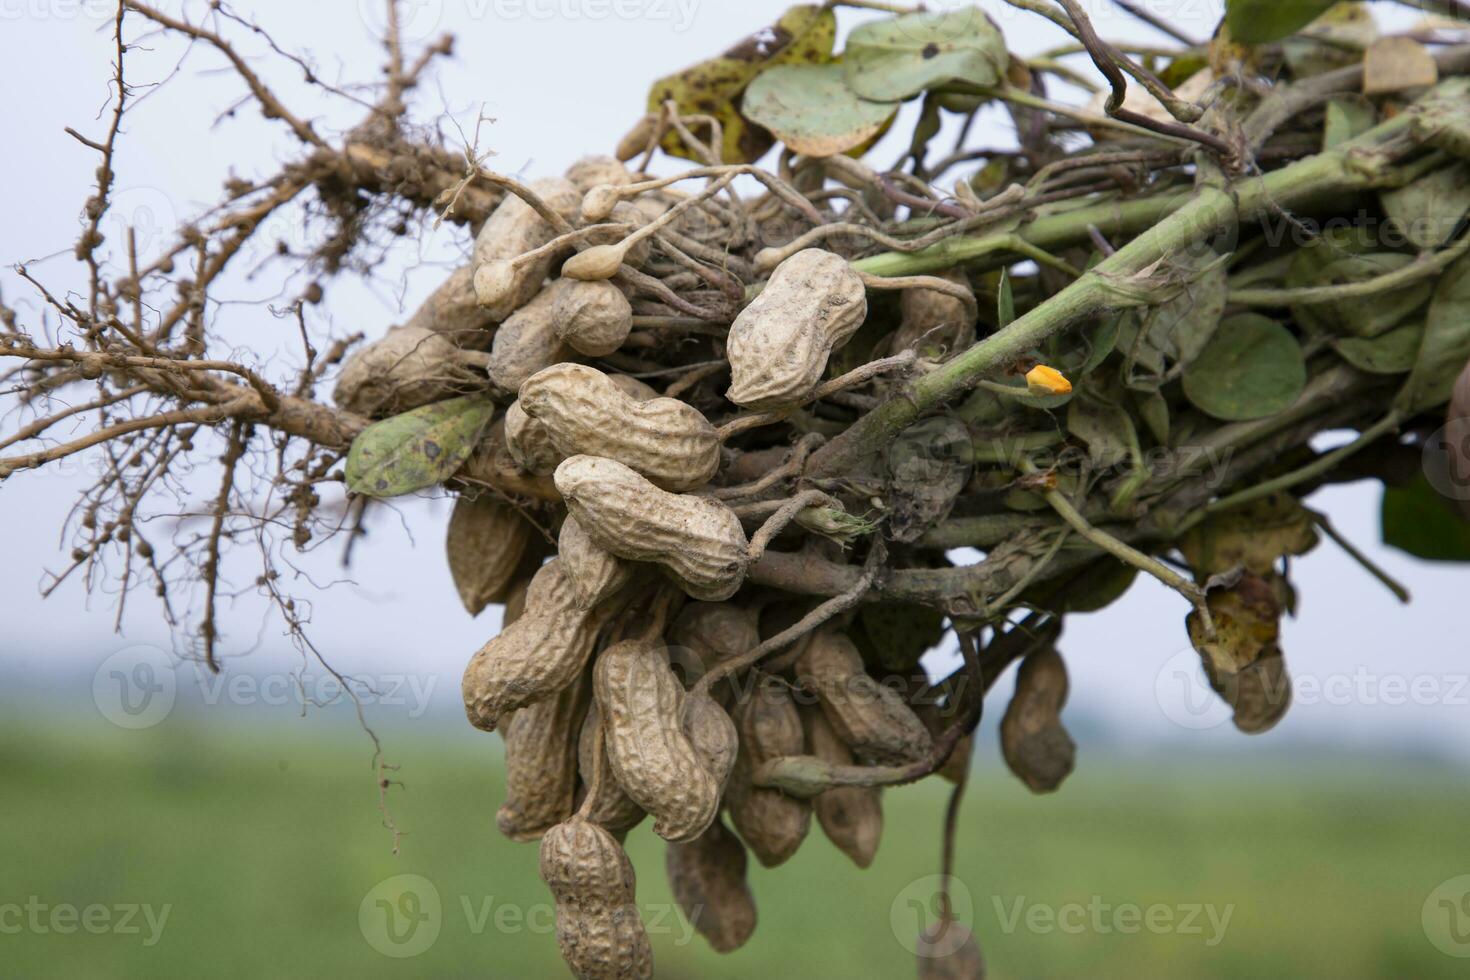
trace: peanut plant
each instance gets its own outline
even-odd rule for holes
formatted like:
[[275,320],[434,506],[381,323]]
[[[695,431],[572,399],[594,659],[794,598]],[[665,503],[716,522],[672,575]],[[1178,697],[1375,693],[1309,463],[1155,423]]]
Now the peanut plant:
[[[1408,594],[1303,501],[1323,485],[1368,478],[1384,484],[1384,540],[1430,560],[1470,560],[1470,473],[1470,67],[1463,0],[1412,1],[1428,18],[1409,34],[1385,35],[1358,3],[1232,0],[1212,37],[1194,37],[1132,3],[1116,3],[1176,40],[1151,48],[1105,41],[1078,0],[1003,0],[1062,28],[1075,42],[1034,58],[1018,55],[980,4],[937,11],[859,0],[800,5],[727,52],[655,81],[619,146],[591,148],[560,175],[525,181],[490,169],[475,139],[455,146],[414,118],[415,94],[454,45],[449,36],[412,50],[386,0],[386,68],[370,100],[308,80],[365,110],[358,124],[333,137],[285,103],[238,45],[263,31],[218,2],[198,21],[128,0],[116,6],[113,96],[96,134],[73,133],[99,160],[74,253],[86,287],[65,291],[22,265],[35,316],[0,302],[0,363],[7,385],[0,482],[85,455],[99,463],[66,528],[72,545],[64,570],[120,597],[149,586],[208,669],[218,670],[222,556],[268,522],[302,551],[340,534],[351,548],[371,510],[403,495],[452,495],[447,560],[468,614],[503,604],[503,627],[467,659],[462,691],[470,725],[503,736],[508,761],[499,830],[539,846],[563,955],[577,977],[646,978],[654,969],[622,840],[645,817],[667,844],[674,895],[717,953],[757,940],[747,851],[768,867],[787,861],[816,826],[861,869],[882,844],[882,789],[932,777],[954,782],[940,865],[949,870],[972,741],[988,689],[1015,662],[1020,679],[1001,726],[1003,762],[1035,793],[1057,790],[1078,760],[1063,720],[1069,681],[1058,645],[1066,615],[1110,606],[1141,572],[1179,593],[1183,635],[1242,732],[1266,732],[1290,709],[1290,681],[1278,623],[1295,605],[1289,561],[1331,538],[1404,600]],[[143,37],[222,59],[289,147],[278,173],[225,178],[220,202],[180,226],[157,260],[102,234],[117,180],[113,157],[136,96],[128,53]],[[295,294],[275,307],[300,331],[297,367],[259,364],[215,335],[223,284],[268,219],[303,206],[314,245],[275,258],[294,267]],[[405,322],[332,337],[319,313],[336,279],[368,276],[385,239],[460,234],[466,260]],[[918,939],[920,976],[982,977],[981,946],[940,897],[938,921]],[[216,470],[204,534],[158,531],[184,471]],[[303,649],[316,650],[272,550],[253,589],[273,604]],[[969,139],[979,114],[1009,114],[1016,146],[990,150]],[[919,113],[896,161],[877,161],[906,102]],[[941,677],[929,650],[958,644],[963,665]],[[838,13],[853,6],[869,10],[837,49]],[[1052,96],[1059,82],[1094,93],[1082,106]],[[1319,434],[1355,433],[1322,450]]]

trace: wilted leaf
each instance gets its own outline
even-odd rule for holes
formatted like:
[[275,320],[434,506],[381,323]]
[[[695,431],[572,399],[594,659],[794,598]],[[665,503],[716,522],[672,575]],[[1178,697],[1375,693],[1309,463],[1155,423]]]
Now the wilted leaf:
[[[819,64],[831,61],[837,23],[832,9],[817,5],[799,5],[789,8],[776,23],[747,37],[721,55],[655,81],[649,90],[648,112],[659,113],[665,100],[673,99],[682,114],[707,114],[719,119],[723,132],[722,159],[727,163],[754,162],[774,144],[769,134],[749,124],[738,110],[740,95],[760,73],[771,66],[787,64]],[[689,159],[699,159],[683,143],[677,132],[666,135],[661,146],[669,153]]]
[[[1313,324],[1330,333],[1372,337],[1390,329],[1422,306],[1433,290],[1432,282],[1423,280],[1392,290],[1376,294],[1371,302],[1351,299],[1293,307],[1293,312],[1301,322]],[[1366,281],[1400,270],[1414,261],[1414,256],[1396,252],[1374,252],[1364,255],[1344,257],[1323,267],[1311,285],[1320,286],[1342,285]]]
[[1305,386],[1306,370],[1302,349],[1291,332],[1276,322],[1258,314],[1240,314],[1224,320],[1214,337],[1184,375],[1183,388],[1191,403],[1211,416],[1227,421],[1242,421],[1274,415],[1293,404]]
[[1213,576],[1242,566],[1258,575],[1270,574],[1281,557],[1303,555],[1316,546],[1319,538],[1311,517],[1293,496],[1285,493],[1277,493],[1212,516],[1188,531],[1177,543],[1181,553],[1201,583]]
[[1373,338],[1350,337],[1334,340],[1334,347],[1347,362],[1362,371],[1378,374],[1399,374],[1408,372],[1415,364],[1425,328],[1424,322],[1410,322]]
[[858,146],[882,130],[896,110],[893,104],[868,101],[858,97],[844,84],[840,65],[783,65],[768,70],[760,75],[745,92],[741,109],[746,117],[769,130],[795,153],[817,157],[831,156]]
[[920,422],[903,431],[885,451],[889,482],[887,500],[892,512],[889,523],[890,534],[894,540],[907,542],[916,540],[930,527],[947,516],[968,479],[973,465],[970,433],[964,424],[948,416],[936,416]]
[[1379,95],[1432,86],[1438,81],[1438,68],[1434,57],[1424,45],[1408,37],[1385,37],[1377,40],[1367,50],[1364,59],[1363,91],[1365,95]]
[[[1228,287],[1226,263],[1214,251],[1206,249],[1195,255],[1174,259],[1171,274],[1184,277],[1186,281],[1177,295],[1161,304],[1151,307],[1144,313],[1140,330],[1127,354],[1126,376],[1134,386],[1142,383],[1149,387],[1178,376],[1199,356],[1216,332],[1225,309]],[[1165,376],[1149,379],[1134,379],[1133,370],[1139,366],[1152,373]]]
[[997,303],[997,329],[1002,329],[1006,327],[1016,319],[1016,309],[1012,284],[1007,269],[1001,269]]
[[1187,625],[1191,643],[1200,654],[1212,685],[1219,687],[1223,681],[1254,663],[1278,641],[1280,610],[1274,590],[1265,577],[1247,572],[1232,587],[1210,590],[1207,602],[1215,628],[1214,637],[1207,635],[1197,609],[1187,616]]
[[944,14],[917,13],[868,22],[855,28],[847,40],[843,61],[847,84],[862,98],[888,102],[905,100],[929,88],[947,82],[962,82],[978,86],[995,85],[1005,74],[1009,58],[1002,33],[978,7],[969,6]]
[[1470,164],[1459,162],[1432,172],[1400,188],[1380,192],[1380,200],[1386,214],[1398,232],[1420,251],[1438,249],[1449,241],[1459,223],[1470,210]]
[[1245,44],[1263,44],[1286,37],[1306,26],[1333,6],[1337,0],[1227,0],[1226,23],[1232,39]]
[[1162,445],[1168,445],[1170,432],[1170,412],[1167,400],[1159,391],[1134,391],[1133,396],[1138,413],[1156,442]]
[[1382,542],[1420,558],[1433,561],[1470,561],[1470,522],[1455,509],[1454,503],[1435,490],[1426,477],[1421,474],[1409,485],[1402,487],[1387,487],[1384,492],[1381,507]]
[[1435,147],[1462,158],[1470,159],[1470,79],[1456,78],[1443,83],[1414,107],[1413,129],[1416,137]]
[[350,447],[345,473],[348,489],[353,492],[375,497],[394,497],[440,483],[453,474],[471,453],[494,412],[494,404],[485,398],[466,396],[432,404],[370,425],[357,436]]
[[1367,4],[1352,1],[1337,3],[1295,35],[1282,41],[1283,53],[1294,76],[1302,78],[1344,67],[1362,61],[1363,53],[1379,36],[1378,26]]
[[1422,343],[1409,378],[1395,401],[1395,408],[1406,417],[1447,402],[1457,377],[1470,356],[1470,257],[1464,257],[1454,264],[1440,277],[1428,310]]

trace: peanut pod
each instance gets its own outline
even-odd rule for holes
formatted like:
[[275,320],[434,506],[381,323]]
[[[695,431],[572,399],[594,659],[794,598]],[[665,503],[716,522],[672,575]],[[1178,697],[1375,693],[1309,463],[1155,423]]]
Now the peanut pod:
[[654,832],[668,840],[691,840],[706,829],[718,809],[720,792],[716,779],[708,771],[680,724],[683,690],[668,663],[664,649],[645,641],[631,640],[612,645],[598,656],[594,673],[596,697],[604,728],[605,744],[613,771],[630,798],[655,817]]
[[743,309],[730,327],[727,353],[733,378],[726,397],[737,404],[754,409],[781,408],[799,403],[819,384],[832,351],[849,341],[867,316],[866,292],[861,278],[840,255],[819,249],[804,249],[777,265],[761,293]]
[[520,385],[519,401],[526,414],[544,425],[554,445],[568,456],[583,454],[611,458],[638,472],[663,489],[674,491],[692,490],[708,483],[719,467],[721,443],[717,432],[698,410],[677,399],[659,397],[640,402],[629,397],[603,373],[584,365],[562,363],[543,369]]
[[578,608],[591,609],[617,592],[631,580],[633,573],[630,566],[593,542],[574,517],[568,516],[563,523],[558,540],[558,552],[563,566],[571,582]]
[[[515,262],[518,257],[548,243],[557,236],[557,230],[516,194],[507,194],[486,221],[476,238],[474,249],[474,287],[480,304],[495,321],[504,321],[536,295],[558,259],[570,253],[570,248],[548,253],[530,261]],[[564,178],[549,177],[532,181],[529,186],[548,206],[569,222],[575,220],[580,210],[580,195],[575,185]]]
[[[880,789],[844,786],[825,790],[813,799],[812,806],[819,823],[829,840],[861,869],[871,865],[881,839],[883,823]],[[836,765],[853,765],[853,757],[846,745],[832,729],[824,714],[819,709],[809,709],[802,712],[810,754]]]
[[1018,670],[1015,691],[1000,725],[1002,751],[1008,767],[1035,793],[1053,792],[1074,768],[1076,747],[1061,721],[1060,713],[1065,703],[1069,687],[1065,666],[1061,657],[1053,648],[1044,648],[1026,657]]
[[728,507],[714,499],[664,492],[626,465],[610,459],[579,455],[565,460],[556,470],[554,480],[571,513],[595,543],[615,555],[629,560],[659,562],[687,593],[698,600],[721,601],[733,595],[744,582],[748,543],[739,519]]
[[505,713],[555,695],[573,682],[589,660],[605,616],[602,610],[582,610],[576,606],[574,589],[558,558],[540,567],[528,590],[524,613],[478,651],[467,666],[462,685],[467,715],[473,726],[492,732]]
[[767,678],[736,707],[735,720],[740,739],[738,757],[726,791],[726,804],[736,829],[746,844],[765,867],[776,867],[794,855],[810,830],[811,805],[774,789],[754,785],[755,768],[773,758],[800,755],[804,748],[804,737],[798,711],[787,688],[774,678]]
[[[504,416],[505,439],[509,453],[521,468],[533,474],[550,475],[566,456],[554,446],[547,428],[539,421],[526,414],[518,400],[510,405]],[[627,375],[615,374],[607,378],[634,401],[642,402],[659,397],[658,392],[644,383]]]
[[462,495],[456,501],[446,532],[446,552],[453,581],[464,606],[471,615],[477,615],[489,604],[504,601],[526,554],[536,529],[516,509],[501,502],[487,492],[476,496]]
[[578,738],[590,696],[590,680],[585,673],[558,694],[515,711],[504,727],[506,782],[506,799],[496,814],[497,827],[507,838],[523,842],[537,839],[547,830],[573,815],[578,770]]
[[507,397],[513,397],[526,379],[549,366],[566,360],[575,355],[574,351],[560,340],[555,331],[554,309],[558,297],[574,285],[569,281],[557,280],[549,284],[501,324],[495,335],[489,357],[487,371],[493,386]]
[[554,309],[554,329],[559,339],[583,355],[599,357],[612,353],[621,347],[631,331],[633,312],[628,299],[616,285],[608,281],[576,282],[572,287],[559,292]]
[[882,765],[892,765],[916,762],[926,758],[933,749],[932,738],[921,720],[899,695],[867,674],[858,648],[844,633],[824,628],[813,635],[796,664],[798,683],[816,694],[831,726],[859,759]]
[[[976,340],[976,307],[967,304],[957,297],[929,289],[903,289],[900,299],[901,325],[894,335],[890,345],[891,352],[895,354],[911,349],[929,359],[947,358],[973,345]],[[968,277],[960,269],[942,273],[940,277],[969,289]]]
[[556,932],[561,954],[578,980],[646,980],[653,976],[652,952],[635,900],[636,881],[633,867],[616,839],[608,831],[577,815],[546,832],[540,846],[540,873],[556,901]]
[[691,925],[718,953],[730,952],[744,945],[753,933],[757,920],[755,902],[746,879],[748,860],[745,846],[717,817],[702,835],[689,842],[669,844],[666,849],[666,869],[673,896]]
[[400,326],[389,330],[381,339],[358,350],[345,363],[333,392],[334,401],[348,411],[371,417],[390,416],[478,389],[484,384],[462,351],[446,336],[421,327]]
[[646,812],[626,794],[613,771],[604,744],[599,751],[597,744],[604,739],[600,713],[594,698],[589,705],[580,733],[578,748],[578,764],[582,779],[584,793],[597,793],[592,801],[578,800],[579,806],[585,806],[585,817],[620,838],[646,817]]

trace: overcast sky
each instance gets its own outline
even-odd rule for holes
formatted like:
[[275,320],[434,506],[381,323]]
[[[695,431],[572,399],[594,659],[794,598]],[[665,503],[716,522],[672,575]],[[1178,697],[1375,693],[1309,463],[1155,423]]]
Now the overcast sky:
[[[779,16],[783,3],[764,0],[409,0],[406,31],[414,42],[450,29],[459,37],[455,55],[417,95],[422,119],[445,111],[469,127],[481,108],[495,120],[480,139],[498,154],[489,166],[531,177],[558,173],[581,154],[608,151],[640,112],[651,79],[712,53]],[[1299,686],[1298,703],[1278,733],[1367,744],[1430,739],[1446,751],[1470,754],[1467,648],[1457,619],[1467,595],[1464,569],[1420,563],[1378,545],[1377,489],[1364,485],[1324,492],[1316,499],[1347,535],[1415,592],[1415,606],[1404,608],[1328,541],[1292,568],[1301,596],[1301,617],[1286,624],[1284,648]],[[61,131],[66,124],[94,137],[101,134],[111,51],[108,4],[76,0],[0,0],[0,92],[6,93],[0,263],[28,261],[43,280],[74,283],[69,253],[96,157]],[[463,663],[496,630],[496,611],[471,620],[456,599],[442,555],[446,502],[415,499],[375,521],[347,580],[315,595],[312,636],[337,667],[378,677],[407,671],[433,679],[437,698],[456,700]],[[74,467],[15,476],[0,488],[0,594],[5,614],[0,657],[31,686],[87,675],[117,650],[139,644],[175,646],[150,594],[134,594],[120,635],[114,632],[115,599],[107,582],[91,596],[69,583],[44,603],[38,595],[44,568],[62,568],[69,545],[59,538],[64,515],[85,474]],[[289,138],[250,109],[233,114],[241,87],[214,56],[199,50],[128,118],[115,197],[148,248],[147,230],[168,228],[216,199],[225,170],[255,176],[297,152]],[[1216,714],[1187,707],[1179,677],[1193,671],[1180,597],[1141,580],[1124,600],[1100,614],[1072,618],[1063,645],[1073,676],[1072,704],[1142,737],[1187,741],[1234,738]],[[370,80],[381,63],[379,0],[317,0],[293,5],[239,2],[290,51],[311,50],[322,75],[335,83]],[[416,249],[406,245],[385,260],[374,287],[331,287],[322,313],[335,333],[383,331],[428,292],[466,246],[463,234],[445,226]],[[223,611],[224,649],[234,671],[258,675],[290,669],[297,661],[264,603],[248,590]],[[232,340],[265,357],[294,343],[295,324],[244,306],[223,313]],[[1015,51],[1033,52],[1058,42],[1055,29],[998,3],[987,3]],[[1209,36],[1221,5],[1213,0],[1144,0],[1196,36]],[[154,38],[138,61],[134,84],[160,80],[180,61],[175,40]],[[247,39],[255,64],[289,100],[302,97],[299,74]],[[1105,35],[1157,40],[1157,36],[1100,0],[1090,4]],[[343,578],[335,545],[301,565],[320,583]],[[974,141],[1003,146],[1012,138],[1003,112],[984,114]],[[38,309],[8,268],[0,277],[6,299],[33,318]],[[242,282],[232,285],[241,299],[271,296],[273,288]],[[230,569],[237,585],[248,585],[254,568],[242,561]],[[358,112],[324,117],[324,127],[352,125]],[[196,504],[217,485],[210,473],[197,488]],[[843,10],[843,31],[869,14]],[[322,104],[306,97],[302,113],[314,116]],[[298,229],[279,226],[271,234],[289,239]],[[14,430],[14,413],[5,415],[0,432]],[[891,142],[876,159],[895,157]]]

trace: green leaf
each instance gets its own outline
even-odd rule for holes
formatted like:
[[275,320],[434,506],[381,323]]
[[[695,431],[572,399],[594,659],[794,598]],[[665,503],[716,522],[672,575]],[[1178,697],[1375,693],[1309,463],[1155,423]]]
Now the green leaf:
[[[753,162],[769,150],[773,142],[770,134],[749,125],[738,109],[740,95],[757,76],[772,66],[786,64],[818,64],[831,62],[836,33],[836,18],[832,9],[824,5],[798,5],[790,7],[776,23],[747,37],[722,54],[655,81],[648,92],[647,112],[660,113],[665,100],[673,99],[682,113],[712,115],[720,122],[723,135],[722,157],[725,163]],[[661,145],[667,153],[688,159],[699,159],[675,131],[666,134]],[[702,127],[694,126],[696,136]]]
[[997,329],[1003,329],[1016,319],[1016,310],[1013,290],[1007,269],[1001,269],[998,293],[997,314]]
[[1458,157],[1470,159],[1470,79],[1456,78],[1443,83],[1415,106],[1412,124],[1416,138]]
[[1377,111],[1370,101],[1360,98],[1336,98],[1327,103],[1323,143],[1323,151],[1329,150],[1365,132],[1377,124]]
[[[1177,377],[1199,356],[1219,327],[1226,305],[1228,291],[1227,262],[1211,249],[1204,249],[1195,254],[1173,258],[1170,273],[1186,279],[1178,295],[1144,312],[1141,331],[1130,348],[1125,376],[1133,386],[1145,381],[1145,388]],[[1163,378],[1139,379],[1133,377],[1134,368],[1140,363],[1153,373],[1163,373]]]
[[1404,187],[1380,192],[1380,201],[1393,229],[1420,251],[1439,249],[1449,241],[1459,223],[1470,210],[1470,164],[1458,162],[1423,176]]
[[483,397],[467,396],[428,405],[370,425],[357,436],[350,448],[346,466],[346,480],[349,491],[373,497],[390,497],[402,495],[440,483],[452,475],[470,455],[494,412],[494,404]]
[[1209,415],[1225,421],[1241,421],[1271,416],[1287,408],[1296,401],[1306,383],[1306,369],[1302,351],[1295,337],[1283,326],[1259,314],[1240,314],[1224,320],[1216,334],[1184,376],[1184,392],[1192,404]]
[[1429,308],[1422,342],[1408,381],[1395,400],[1395,410],[1407,417],[1448,402],[1455,380],[1470,359],[1470,255],[1455,262],[1439,279]]
[[881,131],[897,110],[893,104],[860,99],[844,83],[840,65],[781,65],[763,73],[747,88],[741,108],[747,118],[769,130],[794,152],[813,157],[832,156],[860,145]]
[[854,29],[848,39],[843,58],[846,81],[854,92],[865,99],[893,102],[905,100],[925,90],[951,81],[980,86],[994,85],[1004,77],[1009,59],[1002,33],[978,7],[970,6],[944,14],[916,13],[865,23]]
[[1372,338],[1351,337],[1335,340],[1333,345],[1344,360],[1361,371],[1377,374],[1401,374],[1410,371],[1417,358],[1425,328],[1424,322],[1411,322]]
[[[1433,288],[1432,283],[1422,280],[1375,296],[1372,302],[1355,299],[1293,306],[1292,312],[1299,323],[1323,332],[1372,337],[1400,323],[1428,299]],[[1335,245],[1325,240],[1304,250],[1293,263],[1287,282],[1290,287],[1318,287],[1350,284],[1372,279],[1400,270],[1414,261],[1414,256],[1392,251],[1375,251],[1358,254],[1341,254]],[[1309,253],[1316,253],[1310,261],[1302,256]]]
[[1226,23],[1232,39],[1245,44],[1263,44],[1289,36],[1307,25],[1334,5],[1337,0],[1227,0]]
[[1091,460],[1097,468],[1106,469],[1117,465],[1129,458],[1130,448],[1137,440],[1136,431],[1131,418],[1124,408],[1103,398],[1095,393],[1084,389],[1079,391],[1068,407],[1067,430],[1087,445]]
[[1381,525],[1383,542],[1422,559],[1434,561],[1470,561],[1470,524],[1456,510],[1453,503],[1437,492],[1424,475],[1420,475],[1406,487],[1389,487],[1385,489],[1381,506]]
[[1133,391],[1135,405],[1142,420],[1157,443],[1164,446],[1169,445],[1170,425],[1170,412],[1167,399],[1158,391]]

